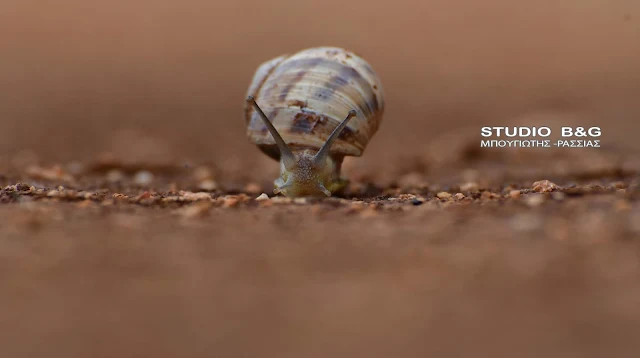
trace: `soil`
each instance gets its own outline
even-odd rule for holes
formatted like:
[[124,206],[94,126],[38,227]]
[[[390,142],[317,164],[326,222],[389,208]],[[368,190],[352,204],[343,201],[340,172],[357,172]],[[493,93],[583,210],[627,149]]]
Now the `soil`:
[[[77,1],[54,5],[19,3],[0,24],[0,78],[10,84],[0,98],[0,341],[2,357],[485,357],[637,357],[640,326],[640,121],[640,55],[638,5],[628,2],[535,3],[439,1],[418,5],[402,0],[391,6],[360,1],[311,4],[244,2],[221,9],[218,4],[192,0],[166,5],[137,0],[90,5]],[[247,141],[241,112],[249,80],[260,61],[315,44],[345,46],[368,59],[381,76],[387,97],[384,121],[361,158],[349,158],[342,169],[351,182],[342,195],[322,199],[274,197],[271,190],[279,166]],[[549,126],[556,134],[561,126],[602,127],[601,148],[480,148],[481,126]],[[315,13],[300,27],[300,15]]]

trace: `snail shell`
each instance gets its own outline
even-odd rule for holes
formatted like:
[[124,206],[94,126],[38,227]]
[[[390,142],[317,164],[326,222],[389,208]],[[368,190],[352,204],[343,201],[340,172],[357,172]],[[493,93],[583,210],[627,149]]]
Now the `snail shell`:
[[[256,100],[288,146],[293,150],[305,148],[316,150],[320,149],[333,131],[343,120],[350,110],[355,109],[356,114],[344,129],[328,154],[337,158],[348,156],[361,156],[368,143],[380,126],[384,109],[384,92],[379,78],[372,68],[365,60],[353,53],[337,47],[317,47],[278,57],[261,64],[254,75],[248,91]],[[251,104],[245,103],[244,111],[248,138],[265,153],[276,160],[281,157],[274,139]]]

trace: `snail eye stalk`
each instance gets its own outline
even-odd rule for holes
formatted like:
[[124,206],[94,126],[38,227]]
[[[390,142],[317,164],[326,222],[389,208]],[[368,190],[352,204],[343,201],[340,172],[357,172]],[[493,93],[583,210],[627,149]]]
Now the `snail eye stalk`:
[[332,146],[348,123],[352,117],[356,116],[356,111],[351,109],[345,119],[336,127],[329,137],[325,143],[316,154],[313,159],[314,165],[321,165],[326,159]]
[[254,97],[250,95],[247,97],[246,101],[252,104],[255,109],[258,113],[261,118],[274,139],[279,149],[281,158],[284,164],[287,169],[293,168],[295,165],[295,157],[292,151],[287,145],[271,122],[264,113],[258,105]]

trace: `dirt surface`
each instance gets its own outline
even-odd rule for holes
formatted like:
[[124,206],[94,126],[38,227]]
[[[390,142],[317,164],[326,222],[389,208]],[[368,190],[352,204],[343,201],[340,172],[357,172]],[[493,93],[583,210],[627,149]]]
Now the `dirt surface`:
[[[515,357],[638,357],[640,322],[640,120],[640,6],[631,1],[551,2],[461,1],[397,2],[331,1],[311,5],[292,1],[221,3],[192,0],[170,3],[147,0],[83,2],[72,0],[59,3],[21,1],[0,11],[0,152],[0,349],[2,357]],[[362,158],[350,158],[343,169],[352,182],[341,196],[324,199],[277,199],[270,193],[279,166],[247,141],[241,109],[249,81],[260,61],[313,45],[341,45],[365,57],[380,74],[388,97],[384,121]],[[481,126],[550,126],[556,134],[561,126],[601,126],[601,148],[480,148]]]

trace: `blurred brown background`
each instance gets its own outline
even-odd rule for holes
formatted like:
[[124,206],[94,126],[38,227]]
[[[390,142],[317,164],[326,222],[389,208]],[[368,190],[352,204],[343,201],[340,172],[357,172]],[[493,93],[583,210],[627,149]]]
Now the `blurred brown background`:
[[[136,161],[212,161],[242,175],[271,180],[277,168],[246,140],[241,112],[245,91],[257,65],[273,56],[317,45],[343,46],[364,56],[381,75],[389,99],[384,123],[360,162],[373,170],[384,170],[394,156],[423,154],[436,137],[464,130],[478,139],[481,125],[556,123],[560,125],[600,125],[603,129],[602,144],[638,147],[635,135],[639,127],[640,101],[640,6],[635,1],[501,1],[396,1],[393,5],[380,1],[275,1],[271,2],[169,1],[140,0],[124,1],[53,1],[7,1],[0,11],[0,79],[3,89],[0,98],[0,153],[29,149],[46,161],[88,160],[105,151]],[[262,163],[264,170],[256,170],[255,163]]]
[[[319,218],[306,205],[242,210],[213,209],[203,218],[186,220],[168,209],[49,201],[22,202],[0,205],[0,301],[0,357],[420,357],[424,356],[455,357],[637,357],[640,289],[637,240],[615,240],[640,233],[638,204],[609,195],[552,202],[530,208],[514,199],[515,205],[406,206],[406,211],[369,217],[346,215],[338,208]],[[640,2],[628,0],[509,1],[505,0],[362,1],[306,1],[1,0],[0,11],[0,158],[20,165],[39,160],[44,165],[88,161],[108,152],[123,160],[141,163],[210,163],[232,180],[270,182],[278,168],[247,141],[241,109],[249,82],[258,64],[280,54],[318,45],[342,46],[365,57],[381,76],[387,96],[386,118],[363,157],[354,162],[363,172],[396,174],[400,164],[459,156],[465,145],[479,146],[481,126],[507,124],[601,126],[606,150],[559,151],[580,169],[584,153],[614,153],[632,158],[640,147]],[[537,158],[544,164],[534,170],[546,170],[550,151],[511,160],[525,166]],[[512,165],[498,156],[497,178]],[[537,174],[522,178],[521,184],[548,178]]]

